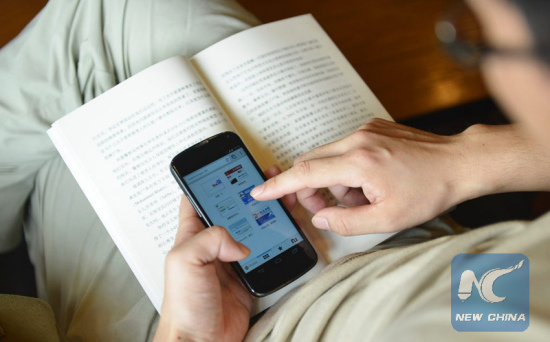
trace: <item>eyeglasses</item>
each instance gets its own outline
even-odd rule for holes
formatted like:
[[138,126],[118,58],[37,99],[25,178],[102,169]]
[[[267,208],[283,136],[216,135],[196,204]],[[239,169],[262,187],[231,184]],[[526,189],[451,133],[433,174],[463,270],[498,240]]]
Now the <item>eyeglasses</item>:
[[492,46],[485,41],[481,32],[481,28],[476,18],[469,10],[463,2],[457,5],[435,24],[435,32],[438,39],[442,44],[444,48],[451,56],[456,61],[467,68],[478,67],[484,57],[491,55],[496,55],[503,56],[507,58],[539,58],[548,63],[547,58],[550,54],[549,48],[539,46],[535,49],[529,49],[501,48]]

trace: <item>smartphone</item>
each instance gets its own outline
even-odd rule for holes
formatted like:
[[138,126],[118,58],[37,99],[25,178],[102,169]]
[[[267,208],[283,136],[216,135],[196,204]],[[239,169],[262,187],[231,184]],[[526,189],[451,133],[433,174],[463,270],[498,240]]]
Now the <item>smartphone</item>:
[[248,247],[252,251],[246,259],[231,264],[244,284],[253,295],[259,297],[272,293],[297,279],[315,266],[317,259],[316,253],[304,234],[280,200],[264,201],[256,201],[249,193],[256,186],[266,181],[265,176],[237,134],[230,132],[224,132],[198,143],[178,154],[171,162],[171,171],[192,205],[207,226],[219,225],[227,229],[233,238]]

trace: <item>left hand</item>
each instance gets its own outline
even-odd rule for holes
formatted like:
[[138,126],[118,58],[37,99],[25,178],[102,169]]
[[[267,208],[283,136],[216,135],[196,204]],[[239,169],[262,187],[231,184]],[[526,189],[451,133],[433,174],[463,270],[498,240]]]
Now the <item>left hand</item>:
[[155,338],[156,341],[237,341],[243,340],[248,328],[253,298],[240,281],[228,263],[244,259],[251,252],[245,246],[235,241],[223,227],[215,226],[206,229],[188,200],[183,195],[180,207],[179,218],[179,228],[173,248],[166,258],[165,267],[165,293],[161,313],[161,317]]
[[[531,138],[520,125],[499,125],[495,126],[473,125],[462,133],[452,136],[441,136],[380,119],[373,119],[345,138],[317,148],[299,157],[293,167],[252,190],[251,195],[258,200],[268,200],[295,193],[302,206],[314,214],[313,225],[321,229],[327,229],[342,235],[352,235],[394,232],[425,222],[451,207],[466,200],[499,192],[550,190],[550,178],[547,173],[550,163],[550,152]],[[328,188],[339,202],[348,207],[329,206],[318,192],[319,188]]]
[[[381,119],[373,119],[345,138],[314,149],[296,159],[293,167],[252,190],[251,194],[257,201],[270,200],[295,193],[302,206],[315,215],[312,222],[315,227],[329,230],[342,235],[352,235],[395,232],[426,221],[468,197],[470,193],[471,170],[480,165],[463,163],[465,136],[441,136],[418,130]],[[320,188],[328,188],[339,202],[347,206],[330,206],[319,192]]]

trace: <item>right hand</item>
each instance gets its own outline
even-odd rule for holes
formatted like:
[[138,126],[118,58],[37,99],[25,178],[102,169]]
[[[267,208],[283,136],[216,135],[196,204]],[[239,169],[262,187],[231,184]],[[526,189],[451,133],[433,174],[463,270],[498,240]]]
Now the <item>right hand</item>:
[[[251,252],[248,248],[234,240],[226,229],[216,226],[206,229],[188,200],[183,196],[181,201],[179,215],[179,227],[174,244],[165,261],[165,291],[161,317],[155,337],[156,341],[176,340],[239,341],[243,339],[248,327],[253,298],[241,282],[228,262],[242,260]],[[297,199],[293,193],[282,198],[285,205],[291,211]],[[276,165],[264,171],[267,178],[271,178],[282,172]]]
[[183,196],[181,202],[179,216],[179,227],[172,249],[166,258],[165,267],[165,291],[160,320],[155,337],[155,341],[181,340],[186,341],[239,341],[243,339],[247,331],[253,298],[238,278],[228,263],[244,259],[251,252],[248,248],[234,240],[226,229],[215,225],[207,230],[188,200]]
[[[458,136],[440,136],[380,119],[374,119],[344,139],[322,146],[303,155],[296,160],[293,167],[253,190],[252,195],[256,200],[269,200],[296,192],[299,202],[315,215],[312,221],[317,228],[330,230],[342,235],[353,235],[369,233],[395,232],[424,222],[465,199],[467,191],[461,171],[463,161]],[[340,203],[348,207],[335,206],[329,207],[317,190],[321,188],[328,188]]]

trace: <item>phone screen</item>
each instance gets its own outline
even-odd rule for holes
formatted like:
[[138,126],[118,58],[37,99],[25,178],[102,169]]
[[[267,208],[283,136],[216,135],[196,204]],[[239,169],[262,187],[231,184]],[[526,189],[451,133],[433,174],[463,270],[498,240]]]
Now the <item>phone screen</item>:
[[302,237],[277,200],[256,202],[249,192],[256,186],[263,183],[263,179],[242,147],[237,147],[226,155],[183,177],[189,187],[204,211],[213,224],[225,227],[230,233],[233,238],[248,247],[251,251],[250,255],[245,259],[238,262],[245,273],[252,271],[303,241]]

